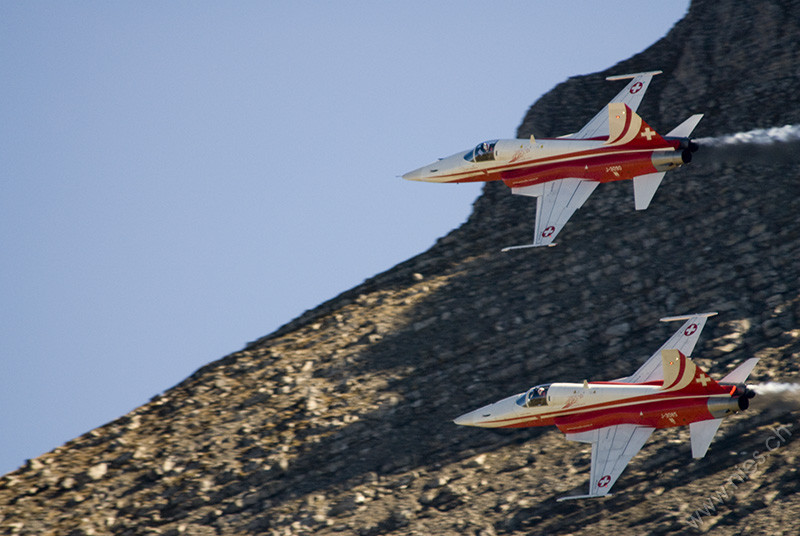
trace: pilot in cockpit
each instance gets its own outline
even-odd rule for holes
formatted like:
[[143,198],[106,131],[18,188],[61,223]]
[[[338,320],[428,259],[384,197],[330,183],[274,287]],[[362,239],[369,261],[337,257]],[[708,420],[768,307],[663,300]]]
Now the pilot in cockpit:
[[549,383],[544,385],[539,385],[531,388],[517,400],[517,405],[528,408],[532,407],[546,405],[547,393]]

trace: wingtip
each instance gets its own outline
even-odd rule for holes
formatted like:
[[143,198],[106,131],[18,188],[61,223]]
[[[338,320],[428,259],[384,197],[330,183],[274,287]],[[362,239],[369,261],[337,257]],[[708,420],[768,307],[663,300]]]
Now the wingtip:
[[586,499],[593,499],[597,498],[610,497],[612,494],[598,495],[594,495],[586,494],[588,495],[583,495],[569,496],[557,498],[557,502],[561,502],[569,500]]
[[611,81],[636,78],[640,76],[653,76],[664,73],[660,69],[655,71],[651,71],[618,75],[614,75],[606,77],[606,80]]
[[711,317],[716,316],[719,312],[707,312],[703,313],[700,313],[684,315],[664,317],[658,320],[661,322],[684,321],[691,318],[700,317]]
[[514,250],[527,249],[533,248],[540,247],[538,244],[527,244],[525,245],[509,246],[502,249],[501,252],[506,252]]

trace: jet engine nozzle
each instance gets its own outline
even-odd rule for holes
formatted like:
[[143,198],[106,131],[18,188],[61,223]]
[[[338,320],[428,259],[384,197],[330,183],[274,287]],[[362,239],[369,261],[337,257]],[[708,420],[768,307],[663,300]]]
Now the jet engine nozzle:
[[737,400],[740,411],[741,409],[743,411],[749,408],[750,400],[756,396],[756,392],[752,390],[745,387],[743,392],[741,396],[739,396]]
[[697,151],[701,147],[698,143],[690,139],[686,138],[682,139],[678,148],[681,150],[688,150],[693,153]]
[[749,405],[749,400],[746,396],[719,398],[710,398],[707,403],[708,411],[716,418],[720,418],[745,410]]
[[690,149],[687,148],[682,150],[666,151],[656,151],[652,153],[651,162],[655,169],[660,172],[664,171],[668,171],[690,162],[692,158],[692,154]]
[[698,143],[693,140],[689,138],[675,138],[667,137],[666,139],[673,142],[677,142],[676,150],[680,151],[687,150],[693,153],[697,151],[700,147]]

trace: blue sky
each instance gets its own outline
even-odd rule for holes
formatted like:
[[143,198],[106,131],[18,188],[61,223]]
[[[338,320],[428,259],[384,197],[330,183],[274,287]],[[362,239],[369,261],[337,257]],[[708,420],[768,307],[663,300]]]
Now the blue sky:
[[414,183],[397,178],[400,174],[489,138],[512,137],[529,105],[566,77],[602,70],[642,50],[663,36],[687,11],[687,2],[608,1],[431,3],[427,2],[0,2],[0,288],[0,474],[142,404],[207,363],[239,349],[323,301],[424,250],[466,219],[481,186]]

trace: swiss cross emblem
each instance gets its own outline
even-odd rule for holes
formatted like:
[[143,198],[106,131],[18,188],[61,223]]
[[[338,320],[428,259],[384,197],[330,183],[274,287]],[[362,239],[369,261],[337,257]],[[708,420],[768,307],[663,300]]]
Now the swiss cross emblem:
[[630,94],[635,94],[639,92],[643,87],[643,84],[640,82],[634,83],[630,90]]
[[656,134],[653,130],[648,127],[640,134],[642,137],[646,137],[649,142]]
[[609,475],[606,475],[599,479],[598,484],[597,482],[598,487],[607,487],[609,484],[611,479]]
[[702,373],[701,373],[695,381],[705,387],[710,380],[710,379],[706,374]]
[[689,325],[684,332],[685,337],[686,336],[690,336],[694,334],[697,330],[697,326],[698,325],[694,324]]
[[547,238],[551,237],[554,233],[555,231],[555,227],[553,226],[547,226],[542,233],[542,237]]

